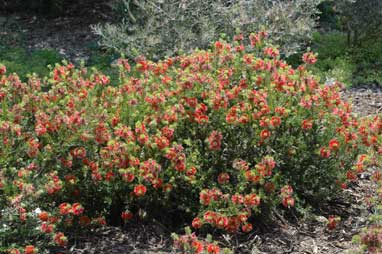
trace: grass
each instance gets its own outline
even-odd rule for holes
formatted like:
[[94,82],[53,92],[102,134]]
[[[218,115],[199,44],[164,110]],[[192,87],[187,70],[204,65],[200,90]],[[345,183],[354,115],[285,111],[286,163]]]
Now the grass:
[[46,76],[49,72],[48,65],[53,65],[58,62],[62,61],[62,58],[58,52],[50,49],[46,49],[36,50],[32,52],[28,52],[24,49],[20,47],[0,47],[0,62],[6,66],[9,73],[17,73],[23,81],[25,80],[29,74],[35,73],[40,76]]
[[[27,80],[29,74],[33,74],[34,73],[41,77],[47,76],[49,73],[48,65],[52,66],[63,61],[64,59],[55,49],[41,49],[30,52],[20,46],[13,47],[9,46],[0,46],[0,63],[4,64],[7,68],[7,73],[17,73],[23,81]],[[107,52],[103,52],[98,48],[93,48],[91,52],[89,59],[85,62],[85,66],[89,68],[94,68],[110,76],[112,80],[118,79],[118,75],[117,70],[112,68],[111,63],[119,57]]]
[[[362,84],[370,84],[375,83],[382,84],[382,39],[370,41],[365,40],[361,41],[356,45],[348,45],[346,34],[336,31],[333,32],[328,32],[324,34],[320,33],[314,33],[311,45],[311,50],[318,54],[318,61],[312,68],[312,70],[323,82],[328,79],[334,79],[344,83],[347,87]],[[295,67],[301,64],[301,59],[302,53],[293,55],[286,60]]]

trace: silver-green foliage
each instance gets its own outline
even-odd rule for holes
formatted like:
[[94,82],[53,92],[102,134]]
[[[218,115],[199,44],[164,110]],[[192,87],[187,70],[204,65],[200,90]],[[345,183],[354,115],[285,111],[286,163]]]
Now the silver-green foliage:
[[118,0],[118,8],[123,20],[117,24],[106,24],[93,26],[93,30],[100,38],[100,45],[120,52],[129,57],[134,57],[140,55],[145,55],[153,59],[157,59],[166,55],[173,55],[183,51],[187,52],[195,48],[206,48],[214,40],[218,40],[222,33],[232,37],[238,30],[246,34],[254,31],[267,30],[274,42],[280,45],[286,55],[297,52],[301,45],[309,40],[315,25],[315,15],[317,11],[316,6],[323,0],[208,0]]

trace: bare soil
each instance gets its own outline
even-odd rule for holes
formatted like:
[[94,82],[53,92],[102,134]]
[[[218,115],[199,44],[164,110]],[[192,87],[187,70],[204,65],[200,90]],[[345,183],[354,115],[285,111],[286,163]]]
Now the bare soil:
[[53,18],[36,14],[27,10],[22,13],[10,13],[0,12],[0,36],[7,37],[7,44],[18,46],[22,46],[31,51],[37,49],[55,49],[66,59],[73,62],[86,61],[89,56],[91,48],[96,45],[97,39],[91,30],[91,25],[113,21],[113,16],[110,1],[100,0],[92,1],[76,1],[79,3],[66,6],[64,12],[61,16]]

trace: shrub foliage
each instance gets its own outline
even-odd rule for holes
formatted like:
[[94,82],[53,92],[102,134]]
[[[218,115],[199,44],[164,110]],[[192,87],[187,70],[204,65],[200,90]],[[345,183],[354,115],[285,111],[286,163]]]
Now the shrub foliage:
[[[303,202],[317,202],[330,198],[349,182],[355,180],[369,158],[363,154],[367,146],[378,146],[377,137],[369,133],[382,126],[380,120],[366,126],[351,114],[351,106],[340,98],[338,82],[331,86],[321,86],[307,68],[317,60],[313,53],[305,53],[303,59],[305,64],[294,69],[279,58],[279,50],[266,42],[266,33],[250,34],[250,45],[244,44],[242,35],[236,36],[233,44],[217,41],[211,50],[170,58],[155,63],[140,57],[133,69],[125,58],[118,61],[119,84],[110,84],[110,78],[100,73],[75,68],[72,64],[57,65],[48,77],[42,80],[32,76],[27,83],[22,83],[15,74],[6,75],[4,66],[0,68],[0,97],[1,107],[0,136],[2,143],[0,161],[1,247],[17,253],[20,248],[26,253],[34,253],[36,247],[65,246],[75,230],[109,222],[116,224],[129,220],[139,220],[142,214],[165,222],[167,217],[182,218],[198,230],[215,228],[233,233],[240,231],[251,232],[253,215],[274,209],[287,209]],[[175,247],[195,253],[204,249],[210,253],[218,253],[219,247],[212,243],[199,242],[194,234],[176,237]]]

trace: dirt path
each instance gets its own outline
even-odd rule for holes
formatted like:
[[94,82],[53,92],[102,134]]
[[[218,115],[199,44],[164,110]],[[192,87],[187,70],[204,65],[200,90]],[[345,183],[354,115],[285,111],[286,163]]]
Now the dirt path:
[[91,49],[97,46],[97,38],[92,32],[90,26],[94,24],[108,22],[112,21],[112,11],[109,2],[104,0],[95,0],[93,1],[78,1],[78,3],[69,5],[61,16],[56,18],[49,18],[28,12],[11,14],[9,13],[0,13],[0,36],[7,37],[7,41],[2,43],[23,47],[29,50],[42,49],[56,49],[64,58],[77,63],[81,60],[87,60]]

